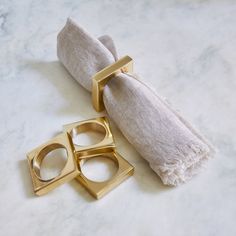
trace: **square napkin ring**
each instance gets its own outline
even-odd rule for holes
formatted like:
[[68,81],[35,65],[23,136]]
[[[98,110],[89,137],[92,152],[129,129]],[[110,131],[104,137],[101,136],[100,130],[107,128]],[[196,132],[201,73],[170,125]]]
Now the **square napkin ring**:
[[73,143],[77,157],[81,158],[80,159],[92,154],[96,154],[98,152],[106,152],[106,150],[115,149],[115,145],[113,137],[108,120],[106,117],[98,117],[98,118],[81,121],[69,124],[63,126],[63,131],[68,133],[72,139],[72,143],[76,135],[80,133],[88,131],[93,131],[100,132],[105,135],[104,136],[103,140],[95,144],[90,145],[86,146],[82,146],[75,143]]
[[[27,154],[28,163],[33,184],[33,188],[36,195],[42,195],[47,193],[62,184],[76,178],[94,197],[98,199],[125,180],[127,178],[133,174],[134,167],[120,155],[116,152],[116,148],[107,117],[100,117],[93,119],[77,122],[63,126],[64,132],[47,142],[36,148]],[[92,158],[101,157],[101,156],[113,160],[117,167],[117,171],[115,175],[107,181],[99,182],[93,181],[87,178],[83,173],[81,167],[86,161]],[[58,176],[50,179],[43,179],[40,174],[40,170],[43,159],[47,156],[48,153],[59,148],[64,148],[67,153],[67,161],[64,167],[61,171]],[[104,133],[104,138],[99,142],[95,144],[86,146],[81,146],[74,143],[73,142],[74,137],[80,133],[89,130],[97,131]]]
[[[82,159],[78,159],[79,168],[80,172],[76,179],[87,189],[89,193],[95,197],[96,199],[100,199],[102,197],[107,193],[124,181],[126,179],[132,175],[134,171],[134,167],[126,160],[114,150],[111,149],[106,152],[97,153],[86,157]],[[101,156],[110,159],[114,161],[117,167],[117,171],[114,176],[109,179],[109,180],[101,182],[93,181],[89,179],[85,176],[84,175],[81,169],[81,166],[88,160],[92,158],[100,157]]]
[[[47,193],[60,185],[73,179],[78,176],[79,172],[77,162],[75,156],[74,148],[70,136],[66,133],[62,133],[51,140],[47,142],[36,148],[27,154],[27,157],[34,190],[35,194],[40,196]],[[67,161],[64,167],[58,176],[54,178],[46,180],[41,178],[40,171],[41,164],[45,156],[50,152],[59,148],[65,148],[67,153]]]
[[97,112],[104,110],[103,95],[103,91],[105,86],[109,80],[119,73],[123,72],[124,73],[132,73],[133,71],[133,60],[129,56],[125,56],[114,63],[106,67],[100,71],[95,74],[92,79],[92,102],[93,106]]
[[[105,134],[103,140],[98,143],[92,145],[86,146],[81,146],[74,143],[75,151],[77,157],[77,161],[79,170],[79,174],[76,178],[88,191],[91,194],[97,199],[101,198],[103,196],[126,179],[134,173],[134,167],[120,155],[116,152],[116,148],[112,133],[110,127],[107,117],[101,117],[93,119],[72,123],[73,124],[64,125],[63,128],[64,132],[66,132],[71,136],[72,140],[78,134],[82,132],[91,130],[101,132]],[[83,173],[81,168],[84,163],[91,158],[102,157],[100,156],[113,160],[117,167],[117,171],[115,175],[108,180],[101,182],[93,181],[87,178]]]

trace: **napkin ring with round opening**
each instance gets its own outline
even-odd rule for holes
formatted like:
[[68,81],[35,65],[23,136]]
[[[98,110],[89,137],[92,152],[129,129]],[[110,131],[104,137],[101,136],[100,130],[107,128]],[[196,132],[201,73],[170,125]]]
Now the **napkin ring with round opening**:
[[[76,178],[89,192],[92,195],[97,199],[99,199],[105,195],[107,193],[117,186],[130,176],[133,175],[134,169],[134,167],[126,160],[119,154],[114,150],[106,151],[108,152],[103,152],[90,155],[85,158],[81,159],[78,160],[79,167],[80,173]],[[117,170],[114,176],[108,180],[101,182],[99,182],[93,181],[87,178],[83,173],[81,169],[81,166],[88,160],[92,158],[101,157],[99,156],[104,157],[110,159],[114,161],[117,167]]]
[[[118,185],[134,173],[134,167],[120,155],[116,152],[116,148],[112,133],[108,121],[106,117],[100,117],[98,118],[73,123],[64,126],[64,132],[47,142],[36,148],[27,154],[30,172],[33,184],[34,191],[36,195],[43,195],[64,183],[76,178],[94,197],[98,199]],[[101,156],[113,160],[117,167],[117,171],[115,175],[107,181],[99,182],[93,181],[87,178],[83,173],[81,169],[83,163],[92,158],[101,157]],[[40,170],[42,162],[48,153],[59,148],[63,148],[66,149],[67,155],[67,161],[64,167],[58,176],[46,180],[41,177]],[[101,132],[104,134],[104,139],[95,144],[84,146],[79,145],[73,142],[74,137],[80,133],[85,132],[91,130]]]
[[[60,185],[73,179],[79,174],[78,165],[75,156],[74,146],[70,137],[67,133],[62,133],[51,140],[38,147],[27,154],[28,163],[29,163],[30,172],[33,184],[34,191],[36,195],[42,195],[47,193]],[[67,153],[67,161],[64,167],[58,176],[51,179],[46,180],[41,178],[40,171],[41,164],[45,156],[53,150],[57,149],[59,148],[65,148]]]
[[95,144],[84,146],[79,145],[74,142],[73,144],[77,155],[80,159],[85,158],[89,155],[94,154],[98,152],[106,152],[106,151],[111,149],[115,149],[115,143],[113,137],[108,120],[106,117],[98,117],[98,118],[81,121],[69,124],[63,126],[63,130],[69,134],[73,143],[73,138],[80,133],[82,133],[88,131],[95,131],[104,134],[104,139],[99,142]]
[[[88,146],[81,146],[74,143],[78,166],[79,170],[79,174],[76,179],[97,199],[101,198],[103,196],[126,179],[133,174],[134,167],[120,155],[116,152],[116,148],[110,127],[107,118],[103,117],[93,119],[69,124],[64,126],[64,131],[71,135],[72,141],[74,136],[82,132],[91,130],[105,133],[104,134],[104,139],[99,143]],[[93,181],[87,178],[83,173],[81,168],[84,163],[91,158],[102,157],[100,156],[110,159],[115,162],[117,168],[117,172],[113,177],[106,181],[101,182]]]

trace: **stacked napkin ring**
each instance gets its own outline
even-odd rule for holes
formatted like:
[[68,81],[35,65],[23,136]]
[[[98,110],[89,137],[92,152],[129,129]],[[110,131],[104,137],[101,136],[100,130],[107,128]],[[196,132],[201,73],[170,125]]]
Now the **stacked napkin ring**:
[[114,63],[106,67],[100,71],[95,74],[92,79],[92,102],[94,109],[98,112],[104,110],[103,95],[103,90],[108,81],[116,75],[121,72],[126,73],[132,73],[133,71],[133,59],[128,56],[124,56],[124,57],[118,60]]
[[[42,195],[47,193],[62,184],[76,178],[95,198],[99,199],[108,192],[127,178],[133,174],[134,167],[120,155],[116,152],[116,147],[109,123],[106,117],[97,118],[73,123],[72,124],[64,125],[63,129],[63,133],[59,135],[28,153],[27,155],[34,191],[36,195]],[[116,174],[109,180],[102,182],[93,181],[87,178],[82,172],[81,168],[84,162],[92,158],[98,157],[100,156],[108,158],[114,161],[118,168]],[[48,153],[59,148],[65,148],[67,152],[67,162],[59,175],[54,178],[47,180],[41,179],[40,171],[41,163]],[[86,146],[81,146],[73,143],[73,138],[78,134],[89,130],[103,132],[105,135],[103,140],[97,144]]]

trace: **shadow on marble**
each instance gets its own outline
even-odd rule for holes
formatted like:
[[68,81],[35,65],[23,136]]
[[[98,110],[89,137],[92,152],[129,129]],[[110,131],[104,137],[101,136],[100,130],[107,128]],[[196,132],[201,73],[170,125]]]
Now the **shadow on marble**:
[[[33,191],[32,181],[31,178],[30,174],[27,160],[20,160],[18,163],[20,171],[22,181],[25,194],[26,197],[28,198],[32,198],[36,197],[36,196]],[[92,202],[96,201],[76,180],[73,180],[68,183],[74,189],[78,192],[79,196],[83,197],[87,202]]]
[[24,186],[23,185],[24,189],[25,195],[28,199],[29,198],[35,197],[35,195],[33,191],[32,183],[30,174],[28,165],[28,161],[26,160],[20,160],[18,163],[20,171],[21,177],[22,182]]
[[170,191],[174,189],[173,187],[164,185],[158,175],[151,169],[149,165],[146,161],[142,159],[138,163],[134,164],[135,168],[134,177],[141,191],[147,192],[151,194],[159,194],[165,191]]
[[89,194],[87,190],[76,180],[73,180],[68,183],[73,187],[80,197],[81,197],[87,202],[96,202],[97,200]]
[[62,64],[58,61],[35,61],[29,60],[25,62],[25,66],[30,69],[39,73],[42,79],[44,78],[50,82],[58,91],[61,95],[67,102],[68,106],[62,108],[58,111],[59,115],[63,114],[73,114],[81,116],[85,115],[89,113],[94,112],[91,101],[91,94],[78,83],[69,73]]

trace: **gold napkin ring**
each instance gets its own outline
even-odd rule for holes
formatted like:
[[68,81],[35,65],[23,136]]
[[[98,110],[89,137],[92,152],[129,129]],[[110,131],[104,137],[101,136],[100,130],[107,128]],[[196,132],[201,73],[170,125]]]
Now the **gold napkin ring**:
[[[27,155],[34,191],[36,195],[42,195],[52,190],[58,186],[75,178],[96,198],[98,199],[125,180],[127,178],[133,174],[134,167],[120,155],[116,152],[116,148],[112,133],[106,116],[93,119],[87,120],[65,125],[63,127],[64,132],[56,137],[31,151]],[[99,182],[93,181],[87,178],[82,172],[81,166],[88,160],[92,158],[100,157],[100,156],[108,158],[114,161],[117,167],[117,171],[115,175],[107,181]],[[41,163],[48,153],[59,148],[65,148],[67,152],[67,162],[59,175],[51,179],[46,180],[41,178],[40,171]],[[86,146],[78,145],[72,141],[79,133],[88,131],[89,130],[97,131],[105,134],[103,140],[95,144]]]
[[[99,199],[126,179],[130,176],[133,175],[134,169],[134,167],[120,155],[114,150],[110,149],[105,152],[98,153],[91,155],[87,156],[86,158],[80,159],[78,161],[80,173],[76,178],[89,192],[92,195],[97,199]],[[93,181],[84,176],[82,171],[81,168],[85,161],[86,162],[88,159],[93,158],[100,157],[100,156],[108,158],[114,161],[118,169],[114,176],[110,179],[106,181],[100,182]]]
[[77,134],[92,130],[104,134],[104,136],[103,140],[98,143],[92,145],[86,146],[76,145],[78,144],[74,143],[74,147],[77,155],[80,159],[82,158],[86,158],[87,155],[90,155],[98,152],[106,152],[106,150],[115,148],[115,145],[113,137],[108,121],[106,117],[98,117],[98,118],[81,121],[69,124],[63,126],[63,130],[69,134],[72,140],[74,139]]
[[[62,184],[71,180],[75,178],[79,173],[77,162],[75,156],[74,148],[70,136],[66,133],[64,133],[59,135],[28,153],[27,156],[31,176],[33,184],[33,188],[36,195],[42,195],[47,193]],[[54,178],[46,180],[42,179],[40,174],[40,170],[41,164],[44,158],[49,152],[59,148],[65,148],[67,152],[67,161],[64,167],[59,175]]]
[[[92,130],[101,132],[105,132],[104,139],[100,142],[96,144],[88,146],[81,146],[74,144],[77,158],[78,167],[80,172],[76,179],[97,199],[101,198],[103,196],[126,179],[133,174],[134,167],[120,155],[116,152],[116,148],[111,130],[107,118],[103,117],[93,119],[74,123],[70,124],[64,126],[64,131],[69,132],[73,141],[73,136],[85,131]],[[102,182],[93,181],[87,178],[83,173],[81,169],[82,165],[88,160],[92,158],[100,157],[101,156],[110,159],[114,161],[117,167],[117,171],[113,177],[106,181]]]
[[125,56],[114,63],[106,67],[100,71],[95,74],[92,79],[92,102],[93,106],[97,112],[104,110],[103,95],[103,90],[108,81],[116,75],[122,72],[125,73],[132,73],[133,71],[133,60],[129,56]]

